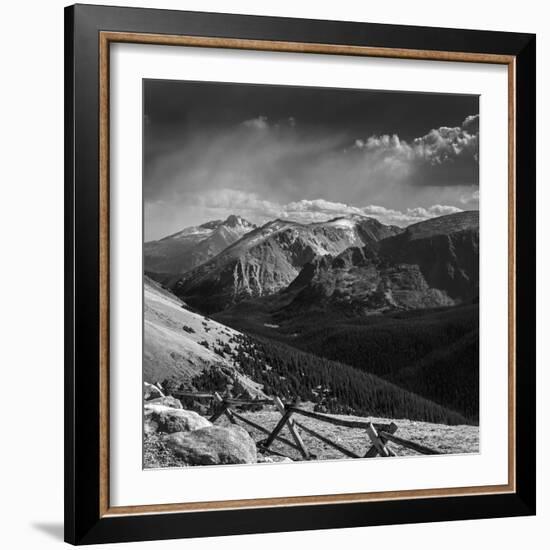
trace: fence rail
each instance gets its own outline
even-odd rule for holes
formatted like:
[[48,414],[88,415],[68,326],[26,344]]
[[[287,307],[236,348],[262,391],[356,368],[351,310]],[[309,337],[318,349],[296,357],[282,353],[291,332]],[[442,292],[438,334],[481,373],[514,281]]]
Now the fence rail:
[[[284,444],[300,453],[304,460],[316,459],[316,455],[308,450],[300,434],[301,431],[344,454],[351,458],[370,458],[378,456],[387,457],[396,456],[394,450],[388,446],[388,442],[425,455],[439,455],[439,451],[395,435],[398,427],[394,422],[388,424],[344,419],[337,417],[304,409],[298,406],[297,402],[284,404],[278,396],[265,399],[244,399],[223,397],[218,393],[172,391],[172,396],[179,398],[208,399],[213,401],[215,412],[210,418],[210,422],[216,422],[221,416],[225,416],[233,425],[239,421],[267,435],[266,439],[257,442],[258,451],[284,457],[284,454],[271,448],[272,444],[276,441]],[[295,420],[292,415],[297,415],[333,425],[346,428],[364,430],[366,435],[365,442],[368,447],[363,456],[352,450],[330,439],[313,428]],[[249,419],[232,408],[238,406],[255,406],[273,405],[281,416],[275,427],[271,429]],[[286,427],[292,437],[293,441],[281,435],[281,431]]]

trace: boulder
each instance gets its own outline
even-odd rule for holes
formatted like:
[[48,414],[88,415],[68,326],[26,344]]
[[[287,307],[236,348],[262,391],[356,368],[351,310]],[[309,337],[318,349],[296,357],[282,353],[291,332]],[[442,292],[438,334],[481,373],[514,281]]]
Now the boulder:
[[176,398],[172,396],[166,396],[164,397],[160,397],[153,399],[147,400],[147,405],[164,405],[164,406],[176,409],[183,409],[181,402]]
[[144,386],[143,390],[144,394],[144,400],[147,401],[153,399],[159,398],[164,396],[163,392],[156,386],[150,383],[144,382]]
[[244,429],[238,426],[225,427],[211,426],[190,432],[173,433],[163,437],[163,442],[189,465],[206,465],[256,463],[257,459],[256,446],[254,441]]
[[163,432],[166,433],[183,432],[187,432],[212,426],[212,424],[205,418],[193,411],[168,407],[160,404],[151,404],[147,402],[144,407],[145,423],[145,433]]

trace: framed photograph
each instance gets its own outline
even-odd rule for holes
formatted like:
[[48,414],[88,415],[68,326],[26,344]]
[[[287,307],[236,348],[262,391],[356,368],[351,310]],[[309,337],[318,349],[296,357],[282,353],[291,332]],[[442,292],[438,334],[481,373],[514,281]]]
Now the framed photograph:
[[535,512],[535,36],[527,34],[81,5],[66,8],[66,161],[66,354],[65,537],[69,543],[82,544],[529,515]]

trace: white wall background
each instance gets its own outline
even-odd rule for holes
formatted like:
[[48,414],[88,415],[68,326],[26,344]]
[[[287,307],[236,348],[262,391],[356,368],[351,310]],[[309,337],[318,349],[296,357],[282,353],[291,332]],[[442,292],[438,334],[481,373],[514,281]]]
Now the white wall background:
[[[0,271],[2,344],[0,351],[3,416],[1,429],[0,466],[0,545],[8,549],[61,547],[62,543],[63,495],[63,334],[63,9],[66,1],[5,2],[2,8],[0,108],[0,178],[2,189],[0,204],[0,227],[2,262]],[[533,545],[543,549],[550,538],[550,476],[546,468],[550,462],[550,450],[545,419],[550,419],[550,400],[543,401],[549,388],[550,349],[547,341],[550,324],[545,313],[550,305],[550,291],[545,279],[550,271],[549,220],[545,207],[550,203],[548,156],[550,138],[544,127],[550,122],[546,100],[550,95],[550,11],[538,0],[487,2],[468,0],[453,4],[432,0],[399,0],[371,3],[344,0],[328,3],[288,0],[261,3],[250,0],[204,0],[116,1],[102,0],[106,4],[389,23],[470,28],[537,33],[538,49],[538,392],[538,492],[538,517],[246,536],[185,541],[186,549],[207,550],[224,545],[225,550],[313,547],[318,548],[411,548],[461,550],[488,545],[504,550]],[[140,543],[142,548],[179,548],[182,541]]]

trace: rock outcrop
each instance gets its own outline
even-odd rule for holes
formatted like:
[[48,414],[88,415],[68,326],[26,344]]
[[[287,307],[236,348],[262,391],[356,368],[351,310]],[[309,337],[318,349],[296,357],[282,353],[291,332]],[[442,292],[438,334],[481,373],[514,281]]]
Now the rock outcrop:
[[158,404],[149,404],[149,402],[145,404],[144,411],[145,432],[150,433],[161,432],[170,434],[177,432],[187,432],[213,426],[206,418],[193,411],[185,410],[181,408],[173,408]]
[[164,397],[163,392],[156,386],[147,382],[144,382],[143,395],[146,401],[150,400]]
[[255,442],[244,428],[234,425],[227,427],[215,426],[208,420],[194,411],[183,409],[180,402],[172,396],[163,396],[144,402],[145,459],[146,467],[181,466],[256,463],[258,459]]
[[164,436],[161,441],[188,465],[244,464],[257,462],[256,445],[246,430],[238,426],[225,427],[215,426],[209,426],[195,431],[174,433]]
[[171,408],[178,409],[183,409],[181,401],[172,396],[163,396],[165,397],[160,397],[148,400],[147,405],[160,405]]
[[479,227],[478,212],[462,212],[412,225],[401,233],[361,247],[350,247],[337,256],[319,256],[307,264],[287,290],[297,294],[290,306],[290,310],[297,309],[338,306],[366,314],[396,309],[420,309],[450,306],[473,301],[478,295]]
[[381,256],[394,264],[414,264],[418,266],[428,285],[446,292],[451,299],[458,303],[478,298],[479,264],[479,211],[454,213],[409,226],[402,234],[383,240],[380,252]]

